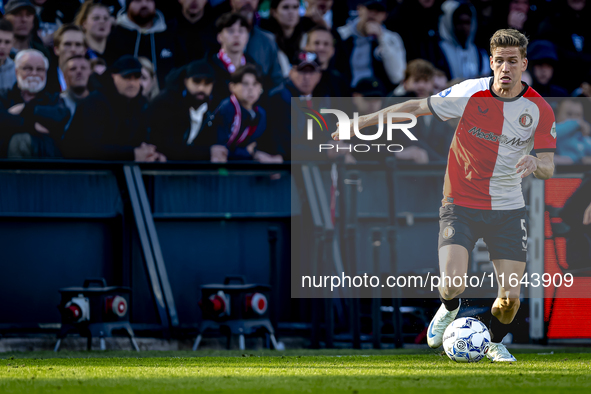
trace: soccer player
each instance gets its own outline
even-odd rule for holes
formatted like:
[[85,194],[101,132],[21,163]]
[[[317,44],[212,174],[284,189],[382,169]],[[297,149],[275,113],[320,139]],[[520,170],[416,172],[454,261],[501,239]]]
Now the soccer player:
[[[490,41],[490,66],[494,73],[493,77],[467,80],[426,99],[407,101],[359,118],[359,129],[378,123],[380,112],[385,120],[388,112],[402,112],[420,116],[432,114],[441,121],[460,118],[450,149],[444,185],[442,206],[440,210],[439,263],[441,274],[453,278],[467,274],[470,252],[479,238],[484,238],[494,265],[499,289],[491,310],[493,315],[490,327],[492,341],[487,356],[495,362],[516,360],[501,342],[520,307],[520,284],[507,279],[514,276],[520,282],[525,270],[527,245],[527,220],[520,180],[532,174],[539,179],[549,179],[554,173],[553,157],[556,146],[555,118],[551,107],[539,94],[520,79],[528,64],[526,53],[528,39],[513,28],[496,31]],[[442,279],[439,289],[442,304],[430,324],[427,337],[429,346],[435,348],[441,346],[445,329],[456,318],[462,301],[457,297],[465,291],[465,284]],[[529,155],[533,147],[538,157]],[[340,135],[336,131],[332,137],[338,140]],[[352,123],[350,134],[354,135]],[[401,122],[409,119],[397,119]]]

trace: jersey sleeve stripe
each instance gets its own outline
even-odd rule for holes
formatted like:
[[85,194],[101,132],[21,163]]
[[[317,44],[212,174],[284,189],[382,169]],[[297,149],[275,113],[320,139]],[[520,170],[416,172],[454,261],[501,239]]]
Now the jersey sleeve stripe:
[[556,150],[555,148],[551,148],[535,149],[534,147],[534,151],[538,153],[549,152],[555,152]]
[[427,100],[428,106],[431,112],[437,120],[443,122],[443,121],[440,117],[435,111],[434,108],[431,103],[431,97],[428,97]]

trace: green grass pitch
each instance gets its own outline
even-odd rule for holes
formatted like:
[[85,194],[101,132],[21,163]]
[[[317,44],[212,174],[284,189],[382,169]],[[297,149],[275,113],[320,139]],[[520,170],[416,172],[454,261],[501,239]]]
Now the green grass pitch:
[[253,351],[147,352],[83,352],[57,353],[45,352],[0,354],[0,393],[80,393],[84,394],[103,393],[194,393],[201,392],[224,393],[293,393],[297,392],[318,393],[456,393],[460,392],[539,393],[591,393],[591,348],[566,348],[533,352],[515,351],[518,363],[490,363],[487,359],[475,364],[458,364],[434,351],[400,350],[319,350],[296,350],[279,353],[270,351]]

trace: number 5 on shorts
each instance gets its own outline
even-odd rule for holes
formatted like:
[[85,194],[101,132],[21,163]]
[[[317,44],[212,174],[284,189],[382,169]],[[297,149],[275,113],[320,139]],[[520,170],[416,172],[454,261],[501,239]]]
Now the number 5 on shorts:
[[525,224],[526,220],[525,219],[521,219],[521,227],[524,232],[524,236],[522,238],[522,247],[525,249],[527,249],[527,230]]

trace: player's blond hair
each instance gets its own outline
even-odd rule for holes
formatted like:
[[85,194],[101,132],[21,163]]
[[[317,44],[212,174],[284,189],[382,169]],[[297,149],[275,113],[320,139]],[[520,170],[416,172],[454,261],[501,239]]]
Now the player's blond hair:
[[525,35],[514,29],[501,29],[496,31],[490,40],[490,50],[491,56],[495,49],[501,47],[518,47],[522,58],[525,58],[527,54],[528,39]]

